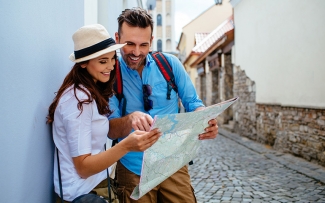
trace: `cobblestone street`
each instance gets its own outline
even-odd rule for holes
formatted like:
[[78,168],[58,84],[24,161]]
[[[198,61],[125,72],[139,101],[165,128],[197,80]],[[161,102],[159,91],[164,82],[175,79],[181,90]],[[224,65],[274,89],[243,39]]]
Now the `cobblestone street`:
[[194,164],[189,167],[190,174],[198,203],[209,202],[269,202],[273,203],[284,202],[325,202],[325,168],[288,154],[285,154],[269,149],[262,145],[221,129],[220,130],[217,139],[203,141],[199,156],[193,160]]

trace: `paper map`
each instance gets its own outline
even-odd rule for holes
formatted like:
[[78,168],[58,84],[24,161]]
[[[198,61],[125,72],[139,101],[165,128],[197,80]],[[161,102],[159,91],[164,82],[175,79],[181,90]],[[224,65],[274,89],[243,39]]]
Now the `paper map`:
[[204,130],[208,125],[209,120],[214,119],[238,99],[238,97],[232,99],[207,107],[203,110],[194,112],[163,115],[156,115],[151,129],[158,128],[164,133],[155,144],[144,152],[140,182],[135,188],[131,194],[131,198],[137,200],[177,171],[196,157],[198,151],[201,143],[197,136],[205,131]]

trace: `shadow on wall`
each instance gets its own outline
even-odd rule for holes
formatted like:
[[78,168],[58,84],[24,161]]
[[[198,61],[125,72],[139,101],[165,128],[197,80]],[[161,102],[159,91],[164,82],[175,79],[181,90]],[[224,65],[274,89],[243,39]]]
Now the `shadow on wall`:
[[1,101],[0,116],[0,143],[1,147],[0,160],[6,164],[1,165],[0,182],[1,193],[0,202],[53,202],[53,156],[54,148],[52,139],[51,126],[46,124],[46,117],[49,106],[64,77],[71,68],[71,61],[67,58],[73,50],[73,43],[71,37],[75,30],[83,25],[84,2],[79,0],[61,1],[18,1],[1,1],[1,17],[3,29],[0,33],[0,42],[2,61],[0,79],[2,90],[0,94]]
[[[50,186],[50,190],[53,191],[48,199],[54,201],[53,169],[54,149],[54,145],[52,137],[52,129],[51,125],[44,125],[46,120],[48,104],[43,101],[39,101],[37,107],[34,111],[34,115],[29,115],[33,120],[30,129],[29,133],[27,135],[29,139],[25,144],[25,158],[21,159],[25,161],[24,166],[35,166],[34,169],[27,170],[23,170],[22,181],[24,183],[31,183],[31,185],[34,185],[35,179],[38,175],[38,171],[42,173],[42,176],[47,177],[47,180],[40,183],[38,183],[43,185],[32,186],[33,190],[37,189],[40,193],[44,189]],[[20,191],[23,196],[27,197],[34,191],[30,191],[30,187],[26,187],[26,190]],[[49,157],[45,156],[39,152],[46,153]],[[40,197],[39,202],[43,201]],[[35,173],[33,175],[31,171]],[[37,202],[37,196],[36,199]]]

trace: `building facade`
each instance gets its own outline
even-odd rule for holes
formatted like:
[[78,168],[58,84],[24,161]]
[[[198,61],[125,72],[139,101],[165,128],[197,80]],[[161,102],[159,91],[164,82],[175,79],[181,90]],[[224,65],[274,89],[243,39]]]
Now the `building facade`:
[[[199,42],[196,45],[192,50],[192,54],[197,54],[195,60],[189,64],[191,67],[195,67],[197,74],[195,86],[199,93],[200,97],[206,106],[208,106],[227,100],[234,98],[233,91],[233,67],[231,61],[232,51],[232,47],[234,44],[234,28],[233,17],[231,16],[223,22]],[[221,126],[229,125],[233,124],[233,113],[232,108],[229,108],[217,117],[218,123]]]
[[186,70],[190,76],[194,85],[198,75],[197,74],[196,66],[190,66],[197,58],[201,53],[197,52],[192,52],[192,49],[199,43],[201,39],[197,37],[200,33],[206,33],[210,33],[230,16],[232,15],[232,8],[231,4],[227,1],[223,1],[223,4],[214,4],[209,8],[182,28],[182,32],[177,47],[178,52],[179,50],[179,58],[182,62]]
[[149,13],[152,17],[154,21],[154,27],[153,34],[154,38],[153,40],[151,49],[154,51],[161,51],[174,54],[176,53],[175,27],[175,20],[174,22],[175,14],[175,0],[147,0],[146,6]]
[[[322,55],[325,44],[325,26],[320,26],[325,18],[325,2],[320,0],[309,2],[301,0],[291,0],[279,2],[264,0],[259,1],[249,0],[231,0],[234,14],[232,30],[225,26],[226,22],[222,23],[192,49],[190,55],[182,62],[197,73],[195,84],[202,100],[208,105],[229,99],[233,97],[239,97],[238,101],[218,118],[219,124],[241,135],[270,146],[279,151],[296,155],[318,164],[325,166],[325,93],[323,95],[325,71],[324,65],[325,59]],[[179,47],[186,47],[186,43],[181,40]],[[186,34],[180,38],[186,38]]]
[[250,0],[231,0],[234,9],[235,35],[235,45],[233,49],[234,79],[234,94],[240,97],[239,101],[234,104],[235,120],[235,132],[262,143],[267,144],[280,151],[287,152],[325,166],[325,96],[324,92],[325,84],[324,80],[325,74],[323,51],[325,46],[325,26],[318,26],[324,24],[325,14],[325,2],[321,0],[307,1],[300,0],[274,1],[262,0],[258,1]]

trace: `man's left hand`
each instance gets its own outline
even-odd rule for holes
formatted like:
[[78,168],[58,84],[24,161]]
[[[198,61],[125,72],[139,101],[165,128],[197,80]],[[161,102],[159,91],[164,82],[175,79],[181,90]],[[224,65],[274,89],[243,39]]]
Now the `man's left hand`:
[[199,140],[212,139],[216,138],[218,133],[218,129],[217,120],[215,119],[213,119],[208,122],[209,126],[206,128],[205,129],[205,133],[200,134],[199,136]]

